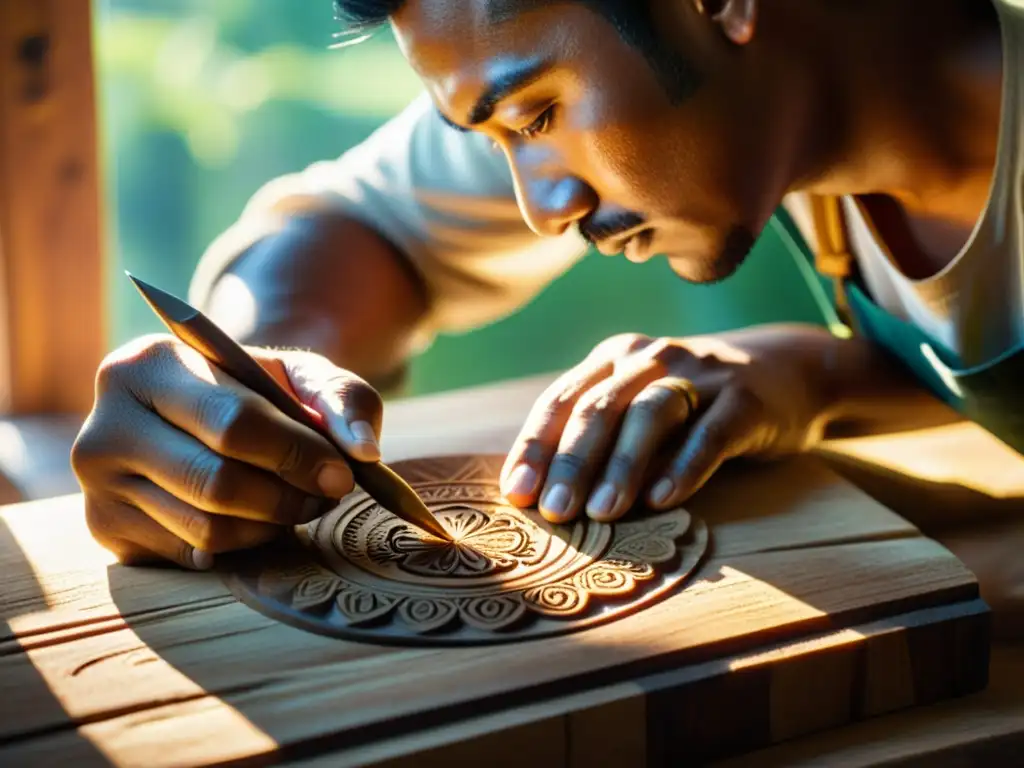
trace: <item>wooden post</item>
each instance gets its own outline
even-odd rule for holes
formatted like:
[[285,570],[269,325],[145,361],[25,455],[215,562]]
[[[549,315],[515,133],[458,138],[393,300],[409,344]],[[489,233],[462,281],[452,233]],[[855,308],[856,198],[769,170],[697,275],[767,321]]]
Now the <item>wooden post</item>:
[[103,256],[97,134],[97,112],[90,0],[0,0],[0,412],[19,414],[56,412],[81,413],[90,408],[95,373],[106,346]]

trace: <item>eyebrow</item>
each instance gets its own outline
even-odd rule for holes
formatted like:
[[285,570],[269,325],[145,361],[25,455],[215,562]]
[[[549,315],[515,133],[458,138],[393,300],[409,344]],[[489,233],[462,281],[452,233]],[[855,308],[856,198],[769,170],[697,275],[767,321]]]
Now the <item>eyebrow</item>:
[[[545,61],[533,60],[519,63],[503,71],[488,83],[483,93],[476,101],[470,110],[466,121],[470,127],[478,125],[490,119],[495,109],[500,102],[537,81],[549,68],[549,63]],[[461,132],[468,132],[470,129],[453,121],[438,109],[437,111],[444,123],[450,127]]]

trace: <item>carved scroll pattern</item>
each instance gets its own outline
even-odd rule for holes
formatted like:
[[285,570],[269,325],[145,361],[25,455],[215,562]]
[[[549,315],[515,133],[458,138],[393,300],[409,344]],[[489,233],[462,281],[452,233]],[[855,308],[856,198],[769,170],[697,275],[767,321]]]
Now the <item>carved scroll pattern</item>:
[[701,521],[695,543],[686,541],[694,520],[683,509],[631,518],[609,526],[582,520],[568,526],[551,526],[536,513],[513,508],[502,502],[496,481],[501,460],[494,457],[455,457],[395,466],[409,480],[453,536],[451,543],[429,536],[382,509],[368,497],[354,497],[308,528],[309,540],[317,556],[298,563],[260,568],[253,590],[261,601],[272,600],[314,622],[355,630],[424,637],[512,633],[541,621],[571,627],[574,622],[643,602],[646,591],[662,591],[685,576],[700,558],[707,537]]
[[[623,526],[632,531],[625,547],[611,546],[617,556],[591,563],[566,579],[519,592],[489,594],[463,598],[442,596],[416,597],[390,593],[378,588],[371,592],[343,579],[329,569],[312,564],[293,571],[266,571],[262,576],[260,590],[267,594],[290,593],[290,606],[302,610],[321,607],[334,600],[349,624],[355,626],[379,620],[393,611],[408,628],[417,633],[436,631],[458,616],[465,624],[490,631],[502,630],[516,623],[528,609],[550,616],[570,616],[586,610],[592,599],[627,595],[636,590],[638,583],[654,578],[655,570],[651,563],[628,558],[629,551],[650,551],[661,555],[674,550],[673,537],[684,534],[688,522],[683,514],[675,513],[667,520],[659,517],[652,523]],[[515,564],[517,555],[531,551],[523,525],[506,513],[490,518],[474,509],[455,515],[440,518],[453,530],[465,530],[467,538],[450,543],[433,540],[405,523],[394,526],[387,545],[371,557],[399,561],[401,567],[426,575],[476,575],[495,572]]]

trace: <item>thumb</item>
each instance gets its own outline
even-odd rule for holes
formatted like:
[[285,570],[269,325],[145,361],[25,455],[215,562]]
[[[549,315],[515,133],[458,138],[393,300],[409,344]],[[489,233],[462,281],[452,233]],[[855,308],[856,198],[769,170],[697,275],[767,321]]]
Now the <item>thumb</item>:
[[379,393],[368,383],[356,374],[336,366],[324,357],[310,352],[293,352],[278,353],[275,375],[283,378],[299,399],[325,427],[346,454],[359,461],[372,462],[381,459],[379,443],[383,417],[383,402]]

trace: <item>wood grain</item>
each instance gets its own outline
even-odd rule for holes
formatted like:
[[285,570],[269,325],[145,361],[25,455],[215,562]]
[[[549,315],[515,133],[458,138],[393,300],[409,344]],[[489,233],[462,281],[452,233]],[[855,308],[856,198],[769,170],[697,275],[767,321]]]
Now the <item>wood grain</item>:
[[[238,733],[234,748],[241,754],[323,743],[352,750],[384,735],[409,734],[543,699],[623,683],[659,670],[684,668],[869,620],[975,598],[977,588],[970,574],[937,543],[918,537],[781,551],[777,541],[762,541],[747,554],[729,554],[709,560],[690,589],[631,618],[573,636],[495,649],[394,649],[333,641],[278,624],[230,600],[214,575],[121,568],[85,539],[71,499],[51,503],[45,532],[28,517],[39,504],[7,509],[2,518],[13,535],[0,563],[16,571],[19,559],[32,564],[37,597],[27,577],[21,589],[3,593],[4,614],[16,637],[0,648],[0,738],[8,740],[10,758],[56,759],[83,739],[126,764],[145,754],[150,765],[171,764],[186,754],[176,751],[167,764],[158,759],[169,718],[188,731],[196,749],[208,741],[224,748],[223,733]],[[62,707],[25,706],[22,696],[40,686]],[[798,726],[798,716],[790,712],[781,733],[791,734]],[[721,706],[736,701],[725,684]],[[789,676],[791,688],[800,679],[799,670]],[[938,666],[955,669],[946,655]]]
[[[0,645],[0,764],[49,764],[188,765],[253,759],[315,765],[418,765],[482,755],[499,763],[515,750],[538,766],[598,764],[602,755],[616,755],[624,764],[668,765],[757,749],[828,728],[975,691],[986,683],[989,615],[973,576],[949,551],[814,460],[808,458],[766,467],[734,467],[718,476],[693,505],[710,526],[715,547],[688,589],[625,619],[572,635],[490,648],[399,648],[340,641],[282,625],[234,601],[216,574],[122,568],[88,538],[78,496],[13,507],[0,511],[0,564],[11,585],[0,593],[0,614],[8,626]],[[434,430],[433,453],[504,450],[531,399],[496,388],[465,398],[476,404],[457,420],[425,403],[420,417],[411,403],[388,412],[396,436],[386,448],[390,460],[416,449],[418,429]]]
[[[815,463],[788,462],[796,488],[804,488],[803,471],[817,473],[823,494],[837,493],[835,500],[820,503],[857,504],[857,515],[876,513],[862,493],[855,502],[847,493],[850,485],[834,483],[836,472],[876,501],[874,509],[893,510],[898,516],[896,525],[939,539],[978,576],[984,598],[995,610],[994,632],[1000,640],[1024,641],[1024,563],[1018,553],[1024,550],[1024,458],[977,425],[966,421],[949,409],[944,424],[889,434],[828,440],[814,452],[832,471],[825,472]],[[385,421],[385,450],[393,459],[436,452],[439,444],[457,451],[508,450],[536,397],[554,380],[556,374],[543,375],[389,404]],[[749,464],[742,467],[726,467],[720,477],[740,478],[741,487],[750,487],[758,505],[738,507],[741,518],[737,533],[753,532],[757,520],[769,526],[781,524],[792,538],[791,547],[807,526],[828,526],[841,535],[834,516],[821,515],[817,502],[789,508],[790,518],[782,524],[780,514],[794,500],[785,494],[786,484],[780,483],[768,494],[753,486],[760,470]],[[711,499],[714,489],[726,485],[717,481],[691,501],[690,506],[700,516],[733,514]],[[879,536],[902,536],[897,529]],[[770,506],[770,513],[761,514],[761,505]]]
[[91,404],[94,373],[106,349],[100,193],[96,121],[97,107],[92,48],[92,17],[90,0],[4,0],[0,5],[0,297],[0,412],[20,414],[54,412],[85,413]]
[[894,766],[922,768],[975,765],[980,766],[1017,765],[1024,742],[1024,693],[1019,682],[1024,678],[1024,648],[1017,646],[998,646],[993,649],[989,686],[985,691],[969,698],[948,701],[899,713],[885,718],[871,720],[717,763],[720,768],[774,768],[785,766],[793,768],[826,764],[838,768],[867,768],[871,766]]

